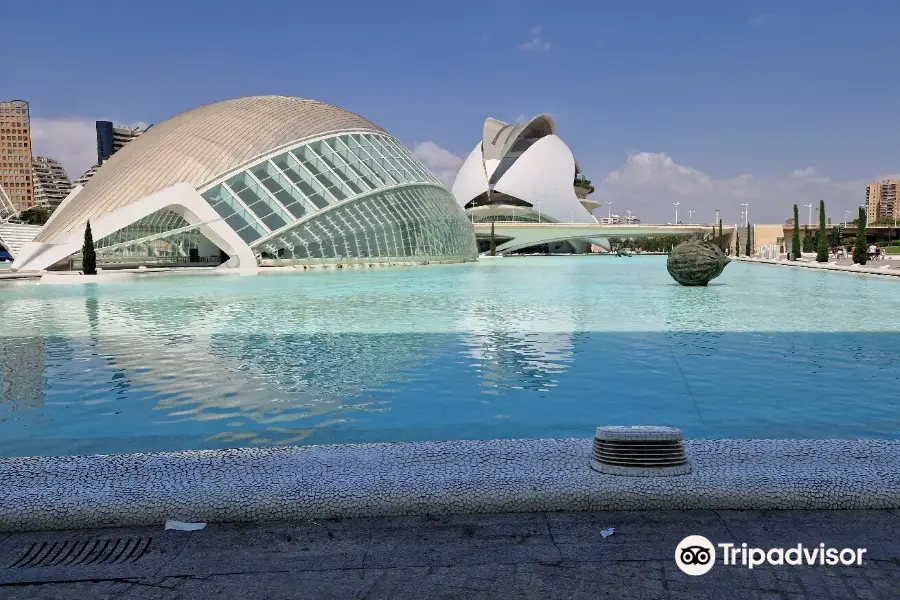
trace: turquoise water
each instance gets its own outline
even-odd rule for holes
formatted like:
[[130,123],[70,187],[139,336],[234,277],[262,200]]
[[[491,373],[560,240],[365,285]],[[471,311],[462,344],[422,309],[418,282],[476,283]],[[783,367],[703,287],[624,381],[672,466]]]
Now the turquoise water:
[[692,437],[899,438],[900,430],[900,282],[871,277],[733,263],[707,289],[676,286],[665,272],[665,257],[589,257],[497,258],[472,264],[240,276],[207,274],[156,276],[99,285],[49,285],[26,281],[0,283],[0,455],[104,453],[297,444],[511,437],[589,436],[597,424],[654,424],[679,426]]

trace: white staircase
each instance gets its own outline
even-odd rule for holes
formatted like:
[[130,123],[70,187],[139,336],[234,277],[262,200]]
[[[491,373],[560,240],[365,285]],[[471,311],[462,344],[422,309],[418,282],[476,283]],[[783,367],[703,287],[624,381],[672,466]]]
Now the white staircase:
[[31,225],[7,223],[0,223],[0,244],[7,249],[10,253],[15,258],[23,245],[34,240],[42,227],[37,225]]

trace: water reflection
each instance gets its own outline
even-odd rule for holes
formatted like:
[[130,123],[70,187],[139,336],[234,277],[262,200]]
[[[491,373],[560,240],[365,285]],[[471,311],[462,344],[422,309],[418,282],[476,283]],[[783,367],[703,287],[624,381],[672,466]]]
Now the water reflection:
[[[899,333],[821,332],[822,327],[850,327],[865,311],[841,312],[846,295],[838,278],[816,292],[835,303],[825,324],[783,297],[775,269],[752,271],[766,280],[753,285],[714,284],[703,290],[672,285],[662,262],[539,259],[447,267],[362,271],[291,277],[174,277],[99,286],[38,286],[1,289],[0,316],[0,454],[143,451],[259,445],[422,439],[581,435],[597,422],[673,424],[692,435],[735,436],[900,435],[895,387],[900,379]],[[863,303],[892,310],[896,288],[873,284],[857,291]],[[820,301],[792,283],[790,298],[805,297],[813,305]]]
[[0,403],[9,403],[9,407],[13,410],[37,409],[43,407],[47,382],[45,374],[45,343],[42,337],[0,338]]

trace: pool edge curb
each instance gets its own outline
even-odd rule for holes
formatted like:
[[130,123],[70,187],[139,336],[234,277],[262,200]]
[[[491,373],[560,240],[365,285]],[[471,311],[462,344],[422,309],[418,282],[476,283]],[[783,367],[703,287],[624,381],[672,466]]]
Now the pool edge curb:
[[244,522],[291,519],[410,516],[552,511],[689,509],[869,509],[900,508],[900,440],[685,440],[693,471],[678,477],[632,477],[600,474],[590,468],[591,439],[548,439],[417,442],[196,451],[144,454],[0,459],[0,532],[154,525],[169,519],[211,522]]

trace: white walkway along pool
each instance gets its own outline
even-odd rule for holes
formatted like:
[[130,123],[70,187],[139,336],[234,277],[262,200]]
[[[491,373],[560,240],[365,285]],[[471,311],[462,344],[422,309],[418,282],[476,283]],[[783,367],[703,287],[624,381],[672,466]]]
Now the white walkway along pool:
[[0,282],[0,455],[11,456],[151,451],[344,442],[590,436],[597,424],[654,424],[682,427],[686,437],[767,438],[900,438],[900,322],[890,317],[900,309],[900,281],[734,263],[706,289],[676,286],[665,271],[665,257],[579,257],[509,258],[463,264],[262,274],[255,277],[186,273],[82,285],[42,285],[32,281]]

